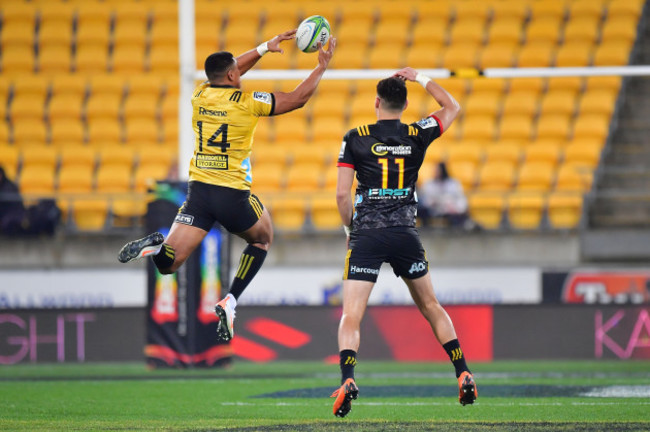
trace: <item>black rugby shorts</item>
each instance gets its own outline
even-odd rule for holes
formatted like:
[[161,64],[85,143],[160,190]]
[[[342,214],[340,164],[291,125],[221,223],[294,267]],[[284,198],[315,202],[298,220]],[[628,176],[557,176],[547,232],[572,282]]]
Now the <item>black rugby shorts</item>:
[[428,263],[425,256],[425,252],[415,228],[411,227],[390,227],[386,228],[361,230],[353,232],[350,237],[349,249],[346,256],[343,279],[371,281],[376,282],[382,263],[386,262],[390,264],[396,276],[408,279],[416,279],[427,274],[428,270]]
[[241,233],[252,227],[261,217],[264,207],[259,199],[248,190],[242,190],[203,183],[196,181],[190,181],[188,187],[188,192],[186,200],[179,210],[174,222],[194,226],[209,231],[216,221],[231,233]]

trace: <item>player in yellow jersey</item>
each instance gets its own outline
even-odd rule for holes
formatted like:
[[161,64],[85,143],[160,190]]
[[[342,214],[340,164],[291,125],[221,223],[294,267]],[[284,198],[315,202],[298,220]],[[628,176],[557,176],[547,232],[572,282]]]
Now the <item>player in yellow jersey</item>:
[[254,133],[259,117],[283,114],[302,107],[312,96],[333,55],[336,39],[331,37],[327,49],[319,47],[318,64],[308,77],[291,92],[247,92],[241,90],[241,77],[267,52],[283,53],[279,43],[295,38],[296,29],[281,34],[236,58],[231,53],[223,51],[212,54],[205,60],[205,70],[208,80],[195,89],[192,99],[195,146],[191,163],[187,198],[178,213],[166,239],[159,233],[153,233],[141,239],[126,243],[117,257],[123,263],[150,255],[162,274],[173,273],[182,265],[216,222],[248,243],[242,254],[229,294],[216,305],[216,312],[220,319],[218,331],[222,339],[229,340],[233,337],[233,322],[237,299],[261,267],[273,239],[273,230],[270,215],[257,197],[250,192],[252,177],[250,158]]

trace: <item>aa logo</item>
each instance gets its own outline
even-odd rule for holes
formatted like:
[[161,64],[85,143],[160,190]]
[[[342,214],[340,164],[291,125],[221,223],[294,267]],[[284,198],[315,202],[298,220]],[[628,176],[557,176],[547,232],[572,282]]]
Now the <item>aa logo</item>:
[[409,271],[409,274],[412,274],[418,272],[424,271],[426,268],[426,264],[423,262],[415,262],[417,263],[413,263]]

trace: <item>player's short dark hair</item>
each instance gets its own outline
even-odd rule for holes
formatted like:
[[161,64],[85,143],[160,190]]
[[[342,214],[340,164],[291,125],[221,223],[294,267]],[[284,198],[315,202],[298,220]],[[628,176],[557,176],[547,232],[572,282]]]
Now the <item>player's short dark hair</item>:
[[233,67],[233,63],[235,63],[235,59],[232,53],[225,51],[221,51],[209,55],[206,59],[204,65],[206,75],[209,80],[218,80],[224,77],[230,68]]
[[391,77],[379,81],[377,85],[377,96],[384,101],[385,108],[392,111],[400,111],[404,109],[407,99],[407,90],[405,82],[401,79],[396,77]]

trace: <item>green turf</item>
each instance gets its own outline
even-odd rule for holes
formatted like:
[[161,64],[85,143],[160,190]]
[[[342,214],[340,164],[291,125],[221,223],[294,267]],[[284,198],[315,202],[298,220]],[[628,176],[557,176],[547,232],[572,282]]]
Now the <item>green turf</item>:
[[[564,396],[545,397],[537,393],[541,389],[557,390],[614,386],[649,386],[650,373],[647,362],[501,362],[472,365],[479,389],[479,398],[473,406],[461,407],[454,395],[455,379],[450,364],[361,362],[357,368],[357,382],[360,388],[360,399],[354,402],[352,412],[344,419],[333,418],[329,394],[339,384],[338,366],[319,363],[282,363],[256,364],[239,362],[229,369],[167,370],[148,371],[141,364],[22,366],[0,367],[0,430],[121,430],[280,431],[443,431],[474,430],[481,431],[604,430],[613,431],[650,430],[650,402],[649,398]],[[507,397],[508,388],[522,392],[526,396]],[[432,395],[427,397],[417,396],[417,391]],[[276,393],[294,397],[277,397]]]

